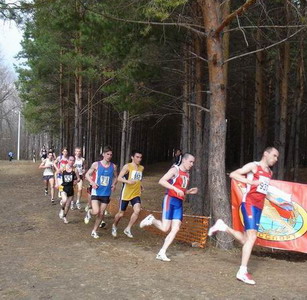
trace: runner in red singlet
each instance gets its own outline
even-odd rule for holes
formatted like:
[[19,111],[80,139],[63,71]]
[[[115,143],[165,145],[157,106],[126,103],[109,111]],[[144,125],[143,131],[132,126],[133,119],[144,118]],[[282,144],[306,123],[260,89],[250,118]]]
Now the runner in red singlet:
[[229,227],[220,219],[209,230],[208,236],[210,236],[218,231],[223,231],[229,233],[243,245],[242,252],[242,257],[240,269],[237,273],[236,278],[241,281],[248,284],[255,284],[255,281],[251,277],[247,270],[247,265],[255,242],[257,238],[257,233],[264,202],[272,174],[271,167],[277,162],[279,154],[278,150],[273,147],[267,147],[264,152],[261,161],[249,163],[234,171],[230,175],[231,178],[243,183],[246,184],[246,191],[243,196],[241,209],[244,221],[245,232],[243,233],[235,230]]

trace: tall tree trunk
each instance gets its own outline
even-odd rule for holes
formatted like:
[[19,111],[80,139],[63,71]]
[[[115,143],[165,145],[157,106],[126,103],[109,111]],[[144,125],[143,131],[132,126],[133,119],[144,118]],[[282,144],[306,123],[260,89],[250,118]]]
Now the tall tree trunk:
[[[264,67],[265,55],[264,51],[256,52],[256,64],[255,87],[255,94],[254,127],[254,147],[253,156],[255,161],[260,158],[265,147],[266,141],[266,130],[267,126],[265,126],[265,104],[264,81]],[[261,31],[258,27],[256,39],[258,43],[258,48],[262,48],[262,40]]]
[[[288,94],[288,77],[290,65],[290,45],[287,40],[281,47],[280,51],[281,53],[281,81],[280,92],[281,90],[280,97],[280,123],[278,145],[279,154],[278,165],[278,172],[277,176],[281,181],[284,177],[285,157],[286,138],[287,122],[287,116]],[[288,22],[289,19],[289,11],[288,2],[289,1],[285,0],[286,18]]]
[[121,140],[121,144],[120,161],[120,168],[121,170],[125,163],[126,144],[127,130],[128,112],[126,111],[123,112],[122,125]]
[[[220,34],[216,35],[215,32],[218,29],[220,22],[219,8],[220,2],[213,0],[200,0],[200,4],[202,8],[204,21],[205,30],[209,34],[207,38],[207,52],[209,72],[210,100],[210,137],[208,170],[209,174],[209,190],[210,200],[212,204],[212,213],[214,219],[222,218],[229,224],[231,223],[230,212],[230,205],[227,192],[225,173],[225,152],[226,130],[225,112],[226,106],[225,74],[223,67],[223,42]],[[219,246],[223,248],[228,248],[232,247],[232,242],[231,237],[222,233],[218,234],[224,237],[220,241]]]

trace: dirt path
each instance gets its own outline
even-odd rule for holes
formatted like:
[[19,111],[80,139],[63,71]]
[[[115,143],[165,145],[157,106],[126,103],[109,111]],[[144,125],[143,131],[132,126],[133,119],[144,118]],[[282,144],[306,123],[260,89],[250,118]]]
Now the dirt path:
[[[41,180],[41,171],[31,162],[11,163],[0,161],[0,202],[1,206],[0,231],[1,240],[0,249],[0,299],[7,299],[214,299],[307,299],[307,289],[306,285],[307,271],[306,255],[294,260],[292,254],[285,260],[257,255],[252,256],[250,268],[257,282],[257,286],[248,286],[235,280],[235,276],[240,260],[240,250],[226,251],[209,248],[204,250],[177,243],[171,246],[169,253],[172,262],[166,263],[155,260],[155,256],[162,242],[162,238],[136,228],[134,231],[135,237],[132,241],[121,234],[115,241],[111,236],[109,226],[101,231],[101,238],[97,240],[90,237],[92,223],[86,226],[83,222],[84,212],[72,211],[68,217],[70,223],[66,225],[58,218],[59,205],[51,205],[47,197],[43,196],[43,186]],[[127,219],[120,223],[120,229],[124,229]],[[109,216],[106,220],[110,225],[112,220]]]

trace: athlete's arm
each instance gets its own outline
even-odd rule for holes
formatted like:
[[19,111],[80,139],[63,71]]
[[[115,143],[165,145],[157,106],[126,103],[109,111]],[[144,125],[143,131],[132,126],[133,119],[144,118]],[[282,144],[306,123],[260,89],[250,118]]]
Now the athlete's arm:
[[128,180],[124,177],[128,172],[128,164],[126,164],[122,169],[119,174],[117,180],[120,182],[128,184],[135,184],[136,181],[132,180]]
[[174,190],[177,194],[178,196],[182,197],[184,196],[184,192],[174,186],[168,182],[170,179],[176,176],[177,176],[178,172],[177,168],[173,167],[159,180],[159,184],[166,188],[170,190]]
[[254,173],[256,173],[257,169],[257,165],[253,162],[251,162],[236,170],[230,173],[229,177],[245,184],[255,185],[259,185],[259,181],[253,181],[248,179],[245,175],[251,172]]
[[46,160],[43,160],[41,164],[39,166],[40,169],[47,168],[45,165]]
[[118,178],[117,169],[117,168],[115,164],[114,163],[114,168],[113,179],[111,187],[112,192],[114,192],[116,188],[116,185],[118,181],[117,176]]
[[196,187],[192,187],[194,188],[190,188],[190,189],[186,191],[186,194],[190,194],[193,195],[198,193],[198,188]]
[[87,172],[85,176],[85,177],[90,184],[95,190],[96,188],[97,190],[98,186],[95,182],[93,182],[92,178],[92,174],[96,171],[98,167],[98,163],[96,162],[94,162],[91,166],[89,170]]

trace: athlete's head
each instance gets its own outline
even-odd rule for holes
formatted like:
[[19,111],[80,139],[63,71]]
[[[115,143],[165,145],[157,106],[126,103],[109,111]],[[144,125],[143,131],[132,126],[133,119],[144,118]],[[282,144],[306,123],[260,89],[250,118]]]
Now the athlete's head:
[[269,167],[272,167],[278,160],[279,153],[277,149],[274,147],[268,147],[264,150],[263,154],[262,159]]
[[81,157],[81,152],[82,154],[81,147],[76,147],[75,150],[75,156],[77,157]]
[[67,147],[63,147],[62,150],[62,155],[65,157],[69,156],[68,155],[68,151]]
[[131,153],[131,158],[132,162],[133,162],[137,165],[139,165],[142,159],[142,152],[141,152],[137,150],[133,150]]
[[112,158],[112,150],[111,146],[105,146],[103,149],[102,155],[103,159],[104,160],[108,162],[110,162]]
[[195,158],[192,154],[188,153],[185,153],[182,158],[182,161],[180,165],[187,171],[188,171],[192,168],[194,164]]
[[174,156],[175,155],[176,156],[180,156],[182,154],[182,150],[180,149],[176,149],[175,152]]
[[70,155],[68,159],[68,165],[72,167],[74,165],[75,161],[75,157],[71,155]]
[[54,159],[53,158],[53,152],[49,151],[48,154],[49,161],[50,160]]

